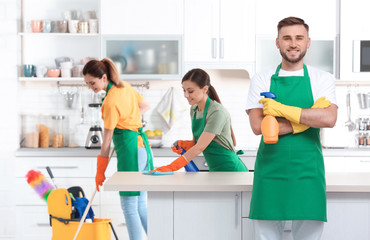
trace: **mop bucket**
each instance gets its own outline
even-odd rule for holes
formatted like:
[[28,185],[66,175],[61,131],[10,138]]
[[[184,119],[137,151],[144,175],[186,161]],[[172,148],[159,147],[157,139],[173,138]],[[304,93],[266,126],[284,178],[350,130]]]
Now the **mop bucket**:
[[[111,219],[94,218],[94,221],[91,223],[86,223],[88,222],[83,223],[82,227],[78,235],[77,240],[111,240]],[[70,221],[67,223],[51,217],[52,233],[52,240],[72,240],[77,230],[80,221]]]
[[[73,239],[77,231],[78,225],[79,227],[80,218],[74,218],[74,214],[72,210],[72,203],[68,189],[59,188],[52,191],[49,195],[47,200],[48,204],[48,212],[50,216],[50,223],[52,227],[52,240],[66,240]],[[111,219],[94,218],[93,223],[84,222],[80,231],[78,235],[77,240],[111,240],[111,230],[112,230],[116,239],[118,239],[111,222]],[[74,195],[77,193],[71,193]],[[82,189],[78,191],[82,191],[83,194]]]

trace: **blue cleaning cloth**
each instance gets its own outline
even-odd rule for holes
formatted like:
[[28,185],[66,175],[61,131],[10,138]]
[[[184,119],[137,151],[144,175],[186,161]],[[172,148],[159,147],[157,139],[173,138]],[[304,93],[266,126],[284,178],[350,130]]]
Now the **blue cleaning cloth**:
[[[77,211],[75,217],[78,218],[82,218],[82,216],[87,206],[89,201],[84,197],[77,197],[75,201],[73,199],[72,202],[72,206],[74,206]],[[93,222],[94,217],[94,213],[91,207],[90,208],[86,217],[86,219],[92,219]]]
[[175,173],[173,172],[160,172],[156,171],[152,172],[147,171],[143,171],[143,174],[146,175],[172,175]]

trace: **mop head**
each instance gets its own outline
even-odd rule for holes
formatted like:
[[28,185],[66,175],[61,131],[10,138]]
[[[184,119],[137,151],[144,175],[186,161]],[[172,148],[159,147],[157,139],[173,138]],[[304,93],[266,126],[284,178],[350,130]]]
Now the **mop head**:
[[53,189],[54,189],[52,185],[48,182],[43,174],[39,171],[30,170],[27,174],[26,176],[28,184],[35,190],[38,195],[46,201],[47,201],[48,196]]

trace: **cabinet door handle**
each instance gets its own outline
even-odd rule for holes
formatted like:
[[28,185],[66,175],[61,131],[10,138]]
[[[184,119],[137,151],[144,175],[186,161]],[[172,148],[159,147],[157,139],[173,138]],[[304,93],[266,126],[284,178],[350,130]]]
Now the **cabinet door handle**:
[[217,40],[216,38],[212,38],[212,58],[215,58],[213,59],[217,58]]
[[224,57],[224,38],[220,38],[220,50],[219,48],[220,54],[220,59],[223,59]]
[[240,215],[239,202],[239,195],[237,192],[235,195],[235,226],[238,226],[239,224],[239,220],[240,218],[239,213]]
[[[49,166],[50,168],[55,169],[76,169],[79,167],[77,166]],[[45,166],[39,166],[36,168],[40,169],[44,169],[47,167]]]
[[370,163],[370,160],[360,160],[361,163]]
[[50,227],[50,224],[48,223],[37,223],[36,225],[39,227]]

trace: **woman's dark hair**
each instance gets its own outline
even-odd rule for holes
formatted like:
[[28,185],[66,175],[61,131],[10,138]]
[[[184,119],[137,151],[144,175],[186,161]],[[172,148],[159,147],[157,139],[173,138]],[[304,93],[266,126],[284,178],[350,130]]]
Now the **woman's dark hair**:
[[[182,79],[182,83],[189,80],[189,81],[193,82],[198,85],[201,89],[205,87],[205,86],[209,86],[208,87],[207,95],[211,98],[209,99],[216,101],[221,104],[221,102],[217,93],[215,89],[211,84],[210,82],[210,78],[207,72],[201,69],[197,68],[196,68],[187,72]],[[234,133],[230,122],[231,135],[233,142],[234,146],[236,146],[236,141]]]
[[93,77],[101,79],[104,74],[106,74],[109,81],[113,82],[114,85],[118,87],[124,87],[124,85],[121,79],[117,69],[112,61],[108,58],[105,58],[100,61],[95,59],[91,60],[87,63],[86,64],[83,69],[83,73],[84,77],[87,73]]
[[208,73],[201,69],[197,68],[195,69],[193,69],[187,72],[182,79],[182,82],[189,80],[197,84],[201,89],[205,87],[206,86],[208,86],[208,91],[207,93],[209,97],[213,100],[217,101],[218,103],[222,103],[221,102],[215,89],[210,83],[210,78],[208,74]]
[[289,26],[298,25],[302,25],[306,28],[307,32],[309,32],[309,28],[308,24],[306,24],[304,20],[300,18],[296,17],[288,17],[283,19],[278,23],[277,28],[278,32],[280,31],[282,27]]

